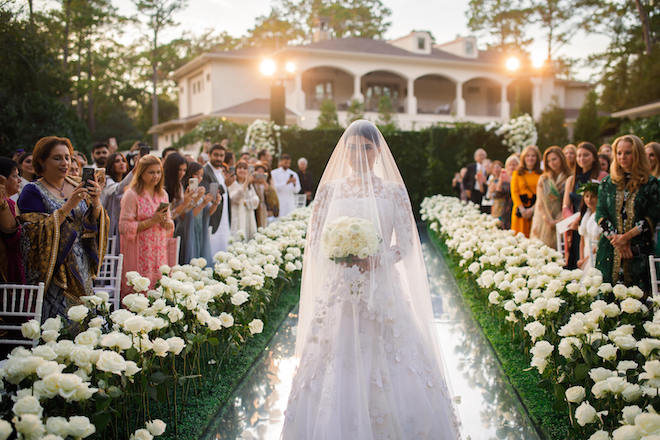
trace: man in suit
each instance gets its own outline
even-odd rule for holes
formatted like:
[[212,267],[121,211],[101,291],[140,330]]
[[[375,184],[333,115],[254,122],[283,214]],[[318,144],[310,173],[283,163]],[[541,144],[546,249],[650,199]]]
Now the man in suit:
[[300,193],[306,195],[306,203],[307,205],[312,202],[314,189],[313,182],[313,178],[311,174],[308,170],[308,162],[306,158],[302,157],[298,159],[297,163],[299,171],[297,172],[299,179],[301,188]]
[[486,191],[486,186],[487,178],[485,164],[484,162],[487,157],[487,153],[484,149],[480,148],[475,151],[474,156],[475,162],[468,165],[467,170],[463,179],[463,185],[467,198],[467,199],[480,206],[481,206],[482,199]]
[[221,195],[222,199],[214,214],[210,217],[211,235],[211,252],[213,256],[218,252],[227,250],[230,234],[230,209],[231,205],[227,188],[227,183],[225,178],[223,162],[225,158],[226,149],[219,144],[215,144],[210,148],[209,155],[209,160],[203,168],[204,172],[201,184],[208,192],[211,183],[218,183],[218,190]]

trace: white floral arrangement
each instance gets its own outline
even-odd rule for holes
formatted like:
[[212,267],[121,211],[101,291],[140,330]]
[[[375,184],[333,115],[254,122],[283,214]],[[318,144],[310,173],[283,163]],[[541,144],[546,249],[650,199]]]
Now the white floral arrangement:
[[281,155],[281,127],[273,122],[260,119],[257,119],[250,124],[247,130],[244,144],[243,151],[256,152],[265,148],[272,155]]
[[505,144],[511,153],[520,153],[526,146],[535,145],[538,139],[538,135],[533,117],[528,114],[523,114],[500,125],[493,123],[487,125],[486,130],[494,130],[497,135],[502,136]]
[[[15,402],[9,413],[0,413],[0,440],[6,439],[16,431],[18,438],[51,440],[88,437],[98,430],[86,415],[76,415],[74,407],[95,411],[97,399],[118,399],[116,405],[124,405],[124,394],[139,393],[139,384],[154,380],[154,372],[161,371],[175,378],[179,372],[174,359],[186,356],[190,366],[186,374],[195,373],[193,360],[198,360],[204,345],[224,340],[239,347],[248,337],[263,332],[263,306],[271,301],[272,289],[277,278],[299,278],[302,267],[302,258],[310,208],[301,208],[265,228],[260,228],[252,241],[234,243],[228,250],[215,255],[212,269],[203,258],[193,259],[190,264],[160,267],[162,277],[154,289],[149,289],[149,280],[136,272],[127,273],[128,284],[137,292],[123,297],[123,308],[112,311],[107,292],[81,297],[83,304],[71,307],[67,313],[68,322],[60,317],[48,319],[42,324],[34,320],[24,323],[21,328],[23,336],[39,343],[32,348],[16,347],[0,368],[0,392]],[[152,420],[129,437],[136,440],[147,440],[165,432],[165,422]],[[64,412],[68,418],[58,416]]]
[[592,440],[651,439],[660,438],[660,416],[654,409],[660,387],[660,318],[642,301],[643,293],[637,286],[612,285],[603,282],[601,273],[594,268],[587,271],[563,269],[562,255],[539,241],[526,238],[522,235],[498,229],[496,219],[481,213],[475,205],[451,197],[435,196],[423,200],[421,212],[430,229],[439,234],[459,264],[477,283],[496,314],[515,332],[524,338],[531,357],[530,365],[552,384],[562,386],[575,437]]
[[382,241],[375,226],[372,221],[357,217],[341,216],[326,224],[322,233],[322,245],[325,255],[330,259],[336,262],[350,261],[354,259],[364,259],[377,253],[380,242]]

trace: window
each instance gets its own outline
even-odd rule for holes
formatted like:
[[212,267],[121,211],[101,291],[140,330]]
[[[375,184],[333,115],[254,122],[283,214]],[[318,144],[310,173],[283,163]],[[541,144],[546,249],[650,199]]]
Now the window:
[[425,50],[426,48],[426,38],[424,37],[418,37],[417,40],[418,49],[421,50]]
[[314,95],[317,102],[320,103],[327,99],[333,100],[333,85],[331,81],[322,81],[315,84],[314,90]]

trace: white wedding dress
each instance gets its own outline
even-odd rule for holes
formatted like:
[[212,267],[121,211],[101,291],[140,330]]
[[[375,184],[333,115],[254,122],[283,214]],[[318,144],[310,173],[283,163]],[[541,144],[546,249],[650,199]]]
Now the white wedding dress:
[[[320,186],[307,238],[297,349],[300,361],[289,398],[282,438],[286,440],[458,439],[458,428],[432,328],[432,310],[420,245],[405,187],[400,183],[388,181],[372,173],[358,181],[351,175]],[[378,225],[382,239],[378,260],[367,270],[332,262],[322,255],[319,242],[324,224],[340,216],[368,218]],[[417,297],[420,293],[427,298],[422,300]]]

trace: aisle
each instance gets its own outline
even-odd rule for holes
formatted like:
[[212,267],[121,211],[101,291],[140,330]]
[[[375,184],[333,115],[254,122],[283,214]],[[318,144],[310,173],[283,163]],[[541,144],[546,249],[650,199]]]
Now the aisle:
[[[454,394],[458,396],[457,411],[462,424],[463,439],[480,440],[500,439],[515,440],[534,440],[539,438],[523,410],[517,397],[501,374],[495,358],[490,347],[468,311],[464,309],[461,295],[445,262],[428,241],[424,230],[419,230],[430,282],[434,312],[448,374],[448,382]],[[244,439],[275,440],[279,438],[291,382],[295,367],[294,358],[296,314],[292,313],[285,321],[269,346],[269,350],[252,368],[247,378],[234,395],[233,400],[213,422],[203,439],[232,440]]]

